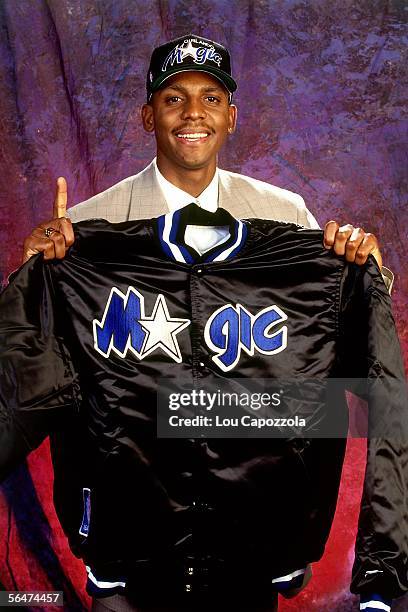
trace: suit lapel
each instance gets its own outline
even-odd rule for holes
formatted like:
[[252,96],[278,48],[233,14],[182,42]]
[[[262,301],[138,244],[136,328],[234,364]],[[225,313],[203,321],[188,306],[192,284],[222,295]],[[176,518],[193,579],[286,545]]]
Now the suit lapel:
[[[157,180],[153,163],[152,161],[145,169],[136,176],[132,186],[131,198],[129,210],[128,220],[143,219],[157,217],[169,212],[167,205]],[[249,218],[257,216],[254,208],[241,191],[233,188],[231,178],[227,172],[219,169],[219,197],[218,202],[219,206],[227,210],[236,218]]]
[[128,220],[153,218],[168,213],[168,208],[161,190],[157,181],[153,161],[143,171],[138,174],[134,181],[132,186],[131,199],[129,210]]
[[241,191],[233,188],[231,178],[226,171],[219,169],[219,198],[218,202],[219,206],[227,210],[236,218],[249,218],[258,216],[250,202],[246,199]]

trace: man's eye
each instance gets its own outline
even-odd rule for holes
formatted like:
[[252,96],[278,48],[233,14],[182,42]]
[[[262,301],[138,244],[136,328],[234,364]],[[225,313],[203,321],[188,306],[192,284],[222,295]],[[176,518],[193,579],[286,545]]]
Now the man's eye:
[[207,96],[206,99],[211,103],[215,103],[219,102],[219,98],[215,96]]
[[167,100],[168,103],[177,103],[181,98],[178,96],[170,96],[172,97],[168,97]]

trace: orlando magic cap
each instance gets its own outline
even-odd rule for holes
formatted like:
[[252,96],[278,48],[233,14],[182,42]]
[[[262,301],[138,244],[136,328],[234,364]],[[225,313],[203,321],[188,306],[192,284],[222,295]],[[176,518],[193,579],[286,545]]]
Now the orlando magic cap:
[[149,101],[153,92],[158,90],[166,80],[173,75],[185,71],[203,71],[217,78],[231,94],[236,90],[237,85],[231,74],[230,54],[225,47],[215,42],[197,35],[191,34],[179,38],[166,43],[153,50],[146,81],[147,99]]

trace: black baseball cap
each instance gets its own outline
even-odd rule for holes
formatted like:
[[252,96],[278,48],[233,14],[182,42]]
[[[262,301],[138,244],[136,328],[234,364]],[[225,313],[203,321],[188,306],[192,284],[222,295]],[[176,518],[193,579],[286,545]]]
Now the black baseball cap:
[[225,47],[213,41],[193,34],[189,34],[166,43],[154,49],[151,58],[146,82],[147,100],[149,101],[154,91],[158,90],[166,79],[175,74],[185,71],[203,71],[213,76],[221,82],[231,94],[236,90],[237,85],[231,74],[230,54]]

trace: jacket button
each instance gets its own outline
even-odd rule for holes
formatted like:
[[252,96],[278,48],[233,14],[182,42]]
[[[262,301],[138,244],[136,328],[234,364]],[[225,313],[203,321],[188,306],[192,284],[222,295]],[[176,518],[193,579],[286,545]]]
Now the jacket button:
[[202,274],[203,273],[203,269],[202,268],[198,268],[196,271],[198,275]]
[[206,367],[205,366],[205,363],[201,361],[199,363],[199,367],[202,368]]
[[187,592],[191,592],[192,588],[193,587],[189,584],[186,584],[185,587],[185,591]]

